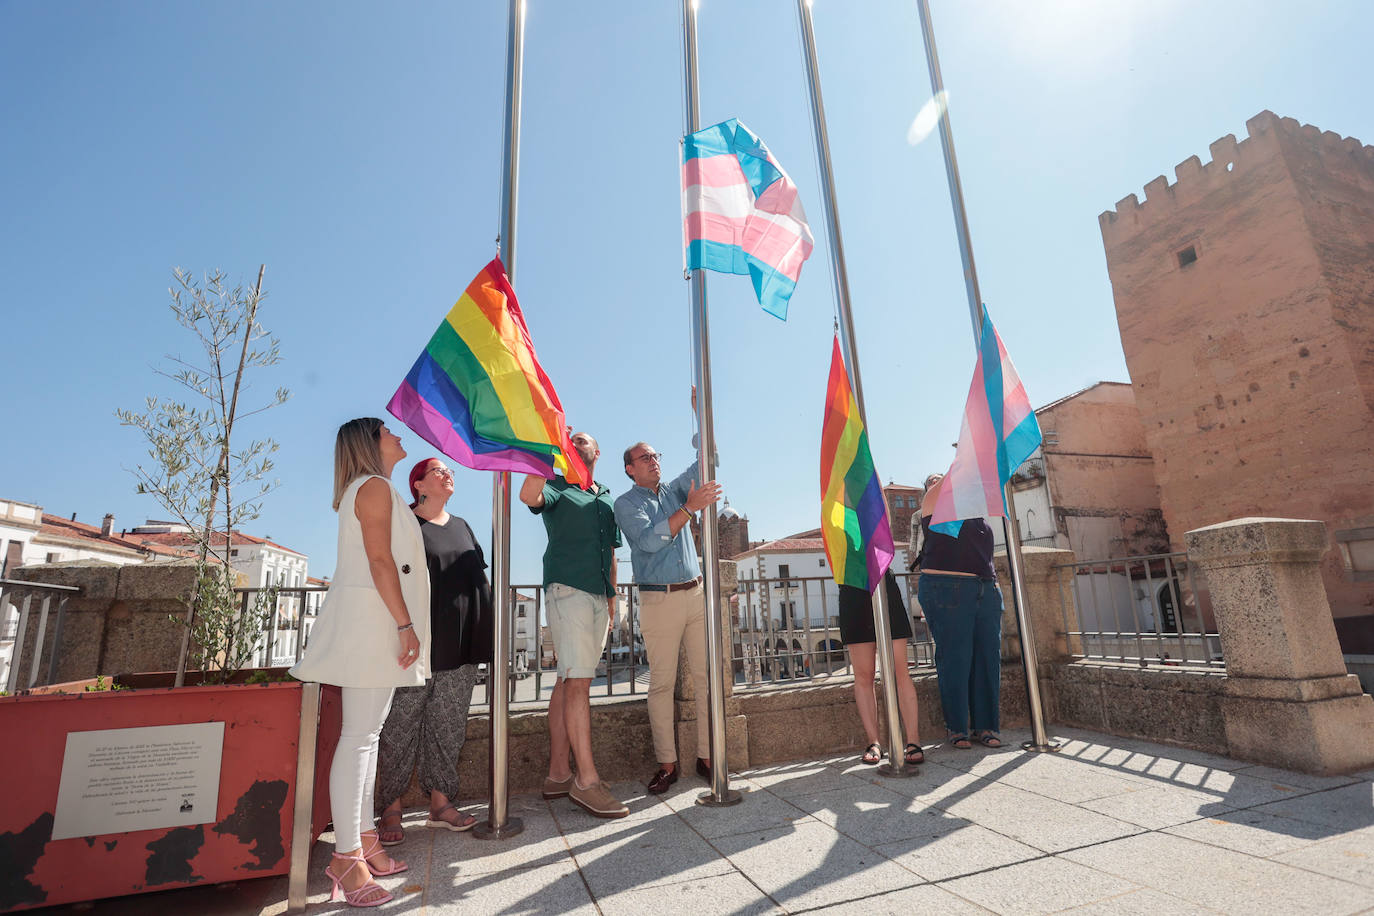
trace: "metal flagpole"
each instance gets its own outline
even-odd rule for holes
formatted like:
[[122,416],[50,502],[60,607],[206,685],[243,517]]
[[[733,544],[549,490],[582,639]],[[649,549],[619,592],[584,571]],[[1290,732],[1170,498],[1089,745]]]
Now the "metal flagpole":
[[[705,508],[701,523],[701,547],[704,584],[709,720],[709,752],[711,764],[711,789],[696,798],[697,804],[709,806],[731,806],[743,801],[740,792],[729,788],[726,743],[724,681],[721,652],[723,646],[718,555],[717,506],[713,503]],[[694,352],[694,372],[697,390],[699,476],[702,482],[715,479],[715,447],[713,426],[709,328],[705,278],[701,269],[690,271],[691,309]],[[696,0],[683,0],[684,72],[686,134],[699,130],[696,25]]]
[[[861,423],[868,426],[854,331],[843,246],[840,230],[823,101],[819,77],[810,0],[797,0],[819,166],[830,249],[835,297],[840,315],[841,342]],[[896,678],[908,676],[905,663],[898,667],[893,650],[885,582],[875,584],[872,596],[877,655],[882,680],[889,751],[887,763],[878,767],[878,772],[885,776],[906,777],[917,775],[915,767],[906,765],[901,750],[905,743],[897,703]]]
[[[1045,726],[1042,700],[1039,688],[1036,651],[1026,608],[1022,560],[1012,488],[1009,482],[1004,488],[1004,497],[1008,514],[1003,520],[1009,572],[1012,583],[1012,595],[1020,639],[1032,735],[1032,740],[1022,745],[1027,751],[1057,751],[1060,745],[1049,743]],[[981,335],[982,307],[966,213],[952,137],[948,108],[940,113],[939,129],[963,267],[975,345],[978,349]],[[938,98],[944,91],[927,0],[917,0],[918,9],[933,93]]]
[[[493,479],[491,571],[494,613],[492,662],[488,665],[487,694],[490,716],[490,797],[487,823],[477,825],[473,834],[480,839],[504,839],[523,832],[523,820],[508,816],[510,661],[512,623],[510,593],[510,543],[511,473],[496,472]],[[524,0],[509,0],[509,14],[503,161],[504,165],[501,223],[498,247],[513,288],[515,284],[515,271],[521,87],[525,6]]]

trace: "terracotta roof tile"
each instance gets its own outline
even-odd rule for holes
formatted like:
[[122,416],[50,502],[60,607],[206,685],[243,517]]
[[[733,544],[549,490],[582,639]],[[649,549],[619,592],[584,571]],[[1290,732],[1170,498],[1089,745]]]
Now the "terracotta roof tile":
[[[147,546],[161,545],[184,553],[194,546],[196,540],[191,534],[184,532],[158,532],[154,533],[130,532],[125,536]],[[235,531],[232,536],[234,542],[262,546],[269,546],[295,556],[305,555],[268,540],[241,532]],[[216,546],[224,544],[224,535],[219,531],[212,533],[211,543]]]
[[102,544],[129,550],[168,555],[180,555],[181,551],[166,548],[159,545],[148,546],[126,536],[116,535],[104,536],[98,527],[59,516],[43,513],[39,531],[50,535],[98,542]]
[[824,550],[824,540],[819,537],[795,537],[795,536],[762,543],[741,554],[740,557],[767,552],[798,552]]

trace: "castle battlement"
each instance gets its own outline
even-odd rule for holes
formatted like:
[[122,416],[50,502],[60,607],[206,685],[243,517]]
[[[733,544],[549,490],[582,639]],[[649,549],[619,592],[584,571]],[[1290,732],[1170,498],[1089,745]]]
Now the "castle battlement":
[[1227,184],[1235,173],[1243,173],[1280,155],[1279,133],[1298,140],[1320,156],[1361,162],[1366,169],[1374,165],[1374,146],[1364,145],[1360,140],[1300,123],[1292,118],[1281,118],[1266,109],[1247,121],[1247,138],[1238,142],[1233,133],[1222,137],[1209,145],[1210,161],[1204,165],[1196,154],[1176,165],[1173,185],[1163,174],[1144,185],[1145,199],[1142,203],[1134,192],[1116,203],[1115,208],[1099,214],[1099,223],[1105,242],[1110,243],[1126,238],[1167,216],[1180,205],[1187,205]]

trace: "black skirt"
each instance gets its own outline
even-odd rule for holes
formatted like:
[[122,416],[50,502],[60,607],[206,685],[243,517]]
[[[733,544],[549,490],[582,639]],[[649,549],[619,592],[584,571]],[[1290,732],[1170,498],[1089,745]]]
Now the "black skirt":
[[[846,646],[858,643],[876,643],[871,595],[866,590],[842,584],[839,588],[839,617],[841,640]],[[911,622],[894,575],[889,571],[884,577],[887,599],[890,634],[892,639],[909,639],[912,634]]]

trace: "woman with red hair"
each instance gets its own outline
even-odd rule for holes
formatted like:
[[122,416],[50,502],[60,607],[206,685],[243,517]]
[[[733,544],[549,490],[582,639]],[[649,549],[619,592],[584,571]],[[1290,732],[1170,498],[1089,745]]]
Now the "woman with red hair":
[[409,475],[411,507],[422,534],[430,583],[431,678],[422,686],[397,689],[381,738],[376,799],[387,802],[377,827],[381,844],[391,846],[404,842],[401,799],[418,767],[420,788],[430,796],[426,827],[456,831],[469,830],[476,822],[472,816],[458,810],[453,803],[459,789],[457,767],[479,664],[492,658],[491,597],[482,550],[467,522],[447,512],[445,506],[454,491],[454,474],[439,458],[428,458],[414,465]]

